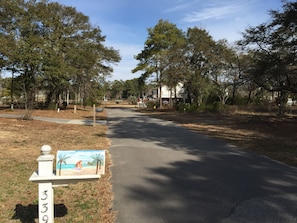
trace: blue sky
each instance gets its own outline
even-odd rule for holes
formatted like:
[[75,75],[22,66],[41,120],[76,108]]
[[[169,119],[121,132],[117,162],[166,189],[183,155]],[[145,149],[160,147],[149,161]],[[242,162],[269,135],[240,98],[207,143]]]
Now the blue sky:
[[113,66],[114,72],[110,80],[125,80],[139,77],[140,73],[132,74],[131,71],[137,65],[137,61],[133,58],[144,48],[144,43],[148,37],[147,33],[147,29],[155,26],[161,18],[177,25],[177,27],[185,31],[190,27],[196,27],[206,29],[215,40],[226,39],[231,43],[240,39],[241,33],[249,26],[255,26],[267,21],[270,17],[267,11],[281,9],[282,4],[280,0],[152,0],[148,1],[140,0],[56,0],[61,4],[74,7],[80,12],[88,16],[92,25],[98,27],[102,30],[102,34],[106,36],[105,46],[112,47],[120,51],[122,60],[118,65]]

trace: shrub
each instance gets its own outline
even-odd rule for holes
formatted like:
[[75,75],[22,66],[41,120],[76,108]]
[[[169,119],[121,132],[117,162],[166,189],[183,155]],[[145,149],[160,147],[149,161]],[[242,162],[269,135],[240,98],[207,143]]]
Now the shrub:
[[190,109],[191,105],[188,103],[181,103],[176,106],[177,111],[182,112],[186,112],[190,111]]
[[137,100],[136,96],[129,96],[128,100],[130,104],[135,105],[137,104]]
[[153,109],[159,107],[159,103],[156,101],[148,101],[146,104],[147,108],[149,109]]

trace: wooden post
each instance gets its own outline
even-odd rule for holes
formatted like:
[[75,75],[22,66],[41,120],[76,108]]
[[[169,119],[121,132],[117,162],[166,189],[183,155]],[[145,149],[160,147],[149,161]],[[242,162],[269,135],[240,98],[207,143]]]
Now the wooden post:
[[96,108],[94,103],[93,105],[93,124],[94,128],[96,124]]
[[[53,223],[54,221],[54,195],[53,191],[52,182],[40,182],[38,187],[39,195],[39,202],[38,206],[39,214],[39,222],[42,223]],[[43,145],[41,148],[41,156],[39,156],[37,160],[38,162],[38,175],[41,177],[49,177],[53,175],[53,161],[55,156],[50,154],[51,148],[49,145]]]
[[77,108],[75,104],[74,106],[74,114],[76,114],[77,110]]

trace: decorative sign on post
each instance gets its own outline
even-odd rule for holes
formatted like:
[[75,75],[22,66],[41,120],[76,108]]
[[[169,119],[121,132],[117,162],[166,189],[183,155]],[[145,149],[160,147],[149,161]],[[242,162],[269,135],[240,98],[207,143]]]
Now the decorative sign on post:
[[69,151],[58,151],[57,153],[56,168],[57,174],[58,176],[75,175],[90,175],[94,174],[96,175],[100,174],[104,174],[105,170],[105,151],[103,150],[71,150]]
[[58,151],[56,167],[57,167],[56,172],[59,172],[59,176],[55,175],[53,168],[53,161],[55,156],[50,153],[52,149],[48,144],[41,147],[41,154],[38,158],[38,170],[33,173],[29,179],[32,182],[37,182],[38,186],[39,204],[38,203],[39,221],[41,223],[54,223],[54,194],[53,187],[62,186],[66,186],[71,183],[77,183],[83,181],[99,180],[100,174],[104,174],[105,164],[105,150],[90,150],[68,151]]

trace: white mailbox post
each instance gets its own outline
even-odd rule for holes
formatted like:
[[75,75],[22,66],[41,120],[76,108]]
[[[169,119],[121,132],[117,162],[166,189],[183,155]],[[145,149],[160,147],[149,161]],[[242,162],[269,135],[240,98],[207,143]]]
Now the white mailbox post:
[[29,181],[38,183],[38,189],[39,201],[38,205],[39,221],[41,223],[54,223],[54,194],[53,187],[62,186],[66,186],[71,183],[77,183],[83,181],[99,180],[100,175],[92,175],[70,176],[56,176],[53,169],[54,162],[55,156],[50,153],[52,149],[49,145],[43,145],[41,148],[41,155],[37,158],[38,164],[38,170],[32,174]]

